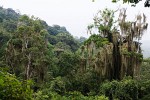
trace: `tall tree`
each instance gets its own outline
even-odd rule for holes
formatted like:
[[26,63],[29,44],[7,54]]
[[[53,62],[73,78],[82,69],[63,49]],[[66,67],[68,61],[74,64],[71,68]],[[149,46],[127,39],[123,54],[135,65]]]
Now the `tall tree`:
[[[138,41],[140,40],[145,29],[147,28],[146,17],[143,13],[143,15],[137,15],[136,17],[136,21],[132,22],[126,21],[126,9],[121,9],[120,12],[118,20],[118,25],[116,26],[113,25],[117,23],[114,20],[114,14],[115,12],[111,10],[106,9],[103,11],[98,12],[95,18],[94,19],[94,24],[89,26],[88,28],[90,33],[93,34],[91,29],[95,28],[98,30],[99,34],[97,35],[93,35],[86,41],[84,46],[82,48],[82,54],[83,58],[82,65],[84,69],[91,68],[98,72],[101,78],[110,79],[110,80],[115,79],[121,79],[125,76],[128,75],[126,76],[138,77],[139,71],[140,71],[140,67],[142,60],[141,43]],[[120,31],[115,27],[119,26],[120,27]]]
[[23,15],[19,20],[17,27],[17,31],[11,35],[11,37],[7,44],[6,52],[5,57],[5,61],[7,65],[11,67],[11,72],[17,74],[15,75],[19,75],[23,74],[24,75],[24,79],[28,79],[27,80],[33,77],[36,77],[38,81],[39,80],[44,80],[44,76],[46,72],[50,60],[49,49],[50,51],[49,45],[46,38],[47,34],[47,31],[43,29],[41,22],[38,18],[31,17],[30,19],[27,15]]

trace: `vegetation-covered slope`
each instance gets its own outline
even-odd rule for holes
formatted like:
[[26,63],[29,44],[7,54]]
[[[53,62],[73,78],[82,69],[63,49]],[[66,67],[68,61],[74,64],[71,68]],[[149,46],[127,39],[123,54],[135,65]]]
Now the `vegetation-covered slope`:
[[124,17],[126,10],[121,10],[119,20],[117,21],[121,31],[117,30],[116,26],[114,26],[114,11],[106,9],[98,14],[94,19],[94,24],[88,27],[90,33],[92,28],[98,28],[99,34],[95,34],[91,33],[91,37],[84,42],[85,38],[75,39],[73,37],[67,30],[66,28],[58,25],[50,26],[44,21],[38,18],[31,16],[17,14],[14,10],[10,9],[5,9],[1,7],[0,10],[0,99],[5,100],[73,100],[71,99],[80,100],[113,100],[117,99],[122,100],[140,100],[138,99],[148,100],[150,94],[149,67],[149,59],[143,60],[141,52],[139,39],[147,26],[146,21],[143,14],[143,22],[141,21],[142,17],[141,15],[137,15],[137,21],[134,23],[126,21]]

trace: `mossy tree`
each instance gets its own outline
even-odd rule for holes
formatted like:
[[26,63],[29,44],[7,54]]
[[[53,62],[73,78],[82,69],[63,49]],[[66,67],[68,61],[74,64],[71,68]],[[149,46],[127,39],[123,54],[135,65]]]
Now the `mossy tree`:
[[[95,35],[93,35],[86,41],[84,46],[81,48],[83,61],[81,63],[82,71],[83,69],[85,70],[91,68],[98,72],[99,74],[101,79],[110,79],[108,80],[117,79],[121,79],[125,76],[138,77],[139,75],[140,67],[142,60],[141,44],[139,40],[141,39],[142,35],[146,29],[148,24],[146,22],[146,17],[143,13],[143,17],[142,15],[138,15],[136,16],[136,20],[134,22],[126,21],[126,9],[120,9],[120,12],[119,17],[117,21],[114,20],[114,15],[115,11],[114,11],[106,9],[102,11],[101,12],[100,10],[94,18],[94,24],[88,26],[88,29],[91,34],[93,34],[93,29],[97,29],[99,34]],[[116,27],[120,27],[120,29],[118,28]]]

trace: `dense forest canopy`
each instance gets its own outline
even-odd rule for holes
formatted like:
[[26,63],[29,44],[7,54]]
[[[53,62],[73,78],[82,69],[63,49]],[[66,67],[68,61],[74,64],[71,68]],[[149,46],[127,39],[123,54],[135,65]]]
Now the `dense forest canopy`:
[[[140,40],[148,26],[145,14],[140,14],[136,16],[136,20],[132,21],[126,21],[126,12],[127,10],[123,8],[118,10],[119,14],[118,20],[114,20],[115,11],[108,9],[100,10],[93,19],[93,24],[88,26],[88,31],[91,35],[87,40],[85,37],[75,38],[70,34],[64,26],[55,25],[49,26],[45,21],[33,16],[22,15],[16,12],[10,8],[6,9],[0,6],[0,99],[3,100],[73,100],[71,99],[80,100],[148,100],[150,97],[150,83],[149,78],[150,59],[144,59],[142,53]],[[96,35],[93,30],[93,29],[99,30]]]

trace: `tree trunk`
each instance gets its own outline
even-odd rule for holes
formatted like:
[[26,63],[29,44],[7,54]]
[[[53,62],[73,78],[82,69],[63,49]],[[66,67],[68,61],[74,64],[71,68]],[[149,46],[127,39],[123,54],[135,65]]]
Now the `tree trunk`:
[[30,78],[30,72],[31,60],[31,54],[29,53],[28,57],[27,55],[28,61],[28,63],[26,69],[26,80],[29,80]]

